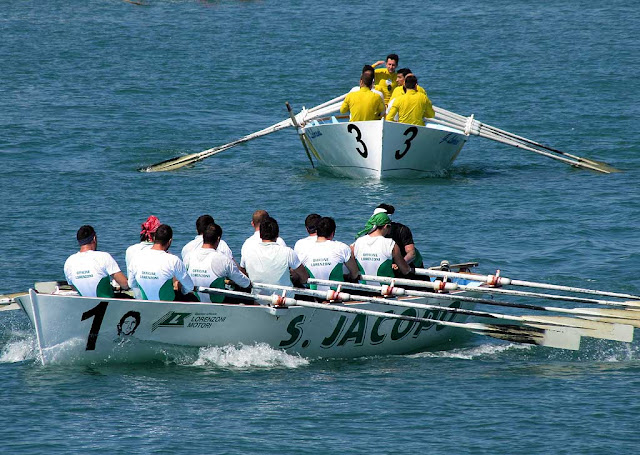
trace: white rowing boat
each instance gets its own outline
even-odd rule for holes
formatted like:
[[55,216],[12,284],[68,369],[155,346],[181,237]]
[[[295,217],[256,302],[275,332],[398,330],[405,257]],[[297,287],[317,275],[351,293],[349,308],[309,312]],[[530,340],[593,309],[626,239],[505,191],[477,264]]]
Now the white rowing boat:
[[316,159],[318,168],[336,175],[354,178],[420,178],[431,175],[441,174],[449,168],[460,152],[468,137],[463,131],[447,126],[429,122],[424,126],[411,125],[383,120],[373,121],[349,122],[347,116],[332,116],[313,120],[306,124],[301,132],[308,148]]
[[[112,298],[94,298],[70,295],[55,295],[50,292],[37,292],[33,289],[16,299],[29,318],[36,332],[38,347],[43,363],[86,363],[110,361],[142,361],[154,358],[167,346],[190,347],[204,347],[264,343],[275,349],[280,349],[309,358],[335,358],[412,353],[427,350],[451,341],[465,331],[459,328],[426,321],[395,319],[319,309],[295,305],[284,307],[257,305],[147,301]],[[463,322],[466,316],[445,311],[425,310],[368,302],[353,302],[334,306],[347,309],[368,310],[383,315],[387,312],[409,317],[458,323]],[[414,297],[405,297],[402,302],[426,303],[452,308],[471,308],[474,304]],[[37,288],[43,291],[47,287],[38,283]]]

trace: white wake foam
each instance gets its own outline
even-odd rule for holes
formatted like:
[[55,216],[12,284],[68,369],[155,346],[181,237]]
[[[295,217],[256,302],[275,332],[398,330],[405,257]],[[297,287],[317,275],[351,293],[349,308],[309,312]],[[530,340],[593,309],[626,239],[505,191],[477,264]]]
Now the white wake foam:
[[26,338],[24,339],[14,340],[10,341],[4,346],[0,352],[0,363],[10,363],[21,362],[27,360],[31,360],[36,358],[36,347],[35,338]]
[[276,367],[293,368],[304,366],[309,364],[308,360],[297,355],[290,355],[283,351],[274,349],[263,343],[253,345],[246,345],[200,348],[198,358],[193,365],[215,365],[222,368],[241,369],[257,367],[262,368],[272,368]]
[[411,356],[417,358],[423,357],[440,358],[451,358],[467,360],[472,360],[478,358],[490,358],[498,355],[506,351],[513,350],[529,350],[533,346],[513,343],[499,344],[488,343],[475,346],[442,351],[435,351],[418,353]]

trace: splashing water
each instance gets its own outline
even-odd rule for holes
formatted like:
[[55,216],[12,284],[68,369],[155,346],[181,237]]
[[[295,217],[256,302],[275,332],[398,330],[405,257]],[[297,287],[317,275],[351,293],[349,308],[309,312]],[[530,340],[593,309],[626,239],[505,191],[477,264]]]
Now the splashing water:
[[296,368],[308,365],[309,361],[301,356],[287,354],[285,351],[276,350],[263,343],[249,346],[244,345],[217,347],[208,347],[200,349],[198,358],[193,364],[197,366],[208,365],[215,365],[223,368],[238,369],[242,369],[255,367],[264,368]]

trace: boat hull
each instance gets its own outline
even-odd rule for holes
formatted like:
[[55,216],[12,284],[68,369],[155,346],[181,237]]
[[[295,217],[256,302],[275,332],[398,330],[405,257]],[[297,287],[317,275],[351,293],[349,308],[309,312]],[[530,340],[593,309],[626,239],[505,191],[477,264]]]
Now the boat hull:
[[325,123],[312,122],[304,128],[307,145],[317,162],[318,168],[337,175],[355,178],[419,178],[441,174],[449,168],[460,152],[468,137],[463,132],[445,126],[429,123],[425,127],[385,121],[339,122],[334,116],[334,121]]
[[[435,324],[360,315],[295,306],[277,309],[264,306],[126,300],[40,294],[31,290],[28,296],[20,297],[19,302],[35,327],[42,363],[94,363],[118,361],[142,361],[157,358],[158,349],[166,346],[191,347],[219,347],[231,345],[252,345],[260,343],[308,358],[344,358],[378,355],[403,354],[428,350],[461,336],[460,329]],[[347,305],[350,307],[443,320],[464,321],[464,316],[438,310],[431,311],[362,302]],[[427,298],[407,298],[410,302],[427,303]],[[460,307],[460,302],[446,301],[449,306]],[[435,300],[430,304],[441,304]]]

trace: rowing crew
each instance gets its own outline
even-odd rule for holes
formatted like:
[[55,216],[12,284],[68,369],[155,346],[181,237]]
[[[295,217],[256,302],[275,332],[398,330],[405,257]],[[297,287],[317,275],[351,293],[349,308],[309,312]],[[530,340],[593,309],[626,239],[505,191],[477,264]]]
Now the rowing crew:
[[386,59],[386,67],[375,69],[375,66],[385,62],[381,61],[377,62],[373,65],[364,65],[360,79],[359,86],[353,88],[345,99],[340,109],[341,113],[350,113],[350,122],[377,120],[384,118],[389,121],[398,121],[402,123],[424,126],[424,118],[433,118],[435,114],[432,104],[423,88],[418,85],[418,80],[408,67],[396,70],[399,58],[396,54],[389,54]]
[[67,281],[81,296],[114,297],[111,279],[123,290],[132,290],[135,298],[153,300],[211,301],[208,294],[198,295],[194,290],[200,286],[223,288],[227,279],[246,290],[255,282],[285,286],[302,286],[310,278],[357,281],[361,275],[407,276],[414,266],[422,267],[422,259],[414,244],[410,229],[399,223],[392,223],[389,215],[394,213],[394,207],[381,203],[351,246],[335,240],[336,222],[331,218],[311,213],[304,222],[309,236],[298,241],[292,250],[279,236],[279,225],[265,210],[258,210],[253,215],[251,224],[256,232],[243,243],[241,263],[238,267],[229,248],[222,238],[222,228],[208,215],[201,216],[196,223],[198,235],[182,249],[182,259],[168,252],[173,240],[173,229],[152,216],[142,225],[141,242],[128,248],[126,253],[127,277],[121,270],[111,254],[97,250],[97,235],[93,227],[85,225],[78,230],[77,235],[80,251],[69,257],[65,263],[64,270]]

